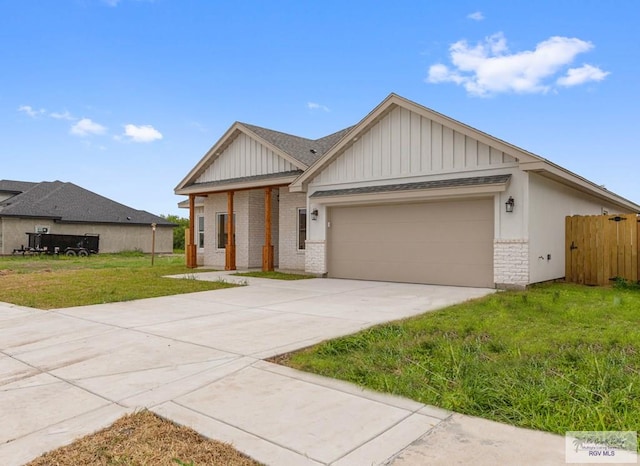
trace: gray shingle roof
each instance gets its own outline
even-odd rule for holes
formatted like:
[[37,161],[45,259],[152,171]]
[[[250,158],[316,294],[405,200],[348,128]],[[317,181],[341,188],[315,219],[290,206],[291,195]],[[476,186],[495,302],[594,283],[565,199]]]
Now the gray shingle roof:
[[9,180],[0,180],[0,192],[19,193],[23,192],[29,189],[38,183],[30,182],[19,181]]
[[284,152],[307,166],[309,166],[317,160],[336,144],[352,127],[346,128],[337,132],[319,139],[313,140],[276,131],[245,123],[240,123],[260,137],[272,144]]
[[268,174],[256,175],[236,178],[200,183],[195,183],[189,186],[206,188],[209,187],[214,187],[250,181],[258,181],[271,179],[275,179],[292,176],[298,176],[304,172],[301,170],[292,170],[294,171],[279,172]]
[[59,181],[35,183],[22,182],[10,182],[0,181],[0,187],[9,186],[17,187],[21,183],[23,188],[28,188],[0,203],[0,217],[36,217],[53,219],[60,222],[77,223],[149,224],[154,223],[168,226],[172,224],[165,219],[142,210],[137,210],[104,197],[73,184]]
[[494,184],[502,184],[507,182],[511,176],[510,174],[490,176],[462,178],[398,184],[378,186],[368,186],[364,187],[343,189],[320,191],[314,193],[310,197],[315,198],[331,196],[348,195],[376,193],[393,192],[429,189],[460,187],[474,186]]

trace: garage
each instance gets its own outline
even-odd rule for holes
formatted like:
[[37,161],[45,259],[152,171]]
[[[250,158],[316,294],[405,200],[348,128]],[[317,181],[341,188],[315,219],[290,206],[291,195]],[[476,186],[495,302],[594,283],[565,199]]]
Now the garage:
[[328,276],[336,278],[342,278],[460,286],[493,287],[493,255],[494,207],[493,198],[430,202],[330,207],[328,229]]

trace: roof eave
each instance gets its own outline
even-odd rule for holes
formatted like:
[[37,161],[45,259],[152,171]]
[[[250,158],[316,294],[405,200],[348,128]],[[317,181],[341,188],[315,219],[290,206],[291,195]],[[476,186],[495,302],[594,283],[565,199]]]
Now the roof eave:
[[209,185],[205,186],[193,185],[175,191],[175,194],[182,195],[204,195],[231,191],[252,190],[250,189],[265,188],[271,186],[288,186],[292,181],[296,179],[298,175],[285,176],[287,177],[270,178],[258,180],[248,180],[235,183],[221,183],[217,185]]
[[541,160],[533,162],[526,162],[520,163],[520,168],[526,172],[533,172],[575,188],[581,191],[595,196],[603,200],[610,202],[615,205],[640,213],[640,205],[639,205],[596,184],[585,178],[547,160]]

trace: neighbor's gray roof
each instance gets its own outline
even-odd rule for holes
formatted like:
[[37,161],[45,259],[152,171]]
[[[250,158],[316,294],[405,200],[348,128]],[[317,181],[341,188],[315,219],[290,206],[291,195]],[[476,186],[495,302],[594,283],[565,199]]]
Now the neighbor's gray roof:
[[[336,144],[352,127],[349,127],[319,139],[313,140],[276,131],[245,123],[240,123],[260,137],[272,144],[284,152],[307,166],[309,166],[317,160]],[[311,152],[313,149],[315,153]]]
[[36,185],[38,183],[30,182],[19,181],[9,180],[0,180],[0,192],[19,193],[24,192]]
[[462,178],[398,184],[378,186],[369,186],[356,188],[340,189],[335,190],[317,191],[309,197],[313,198],[332,196],[362,194],[392,192],[416,190],[461,187],[485,185],[506,183],[511,178],[510,174],[490,176]]
[[150,224],[155,223],[159,225],[173,225],[163,218],[141,210],[137,210],[104,197],[71,183],[58,181],[34,183],[2,180],[0,184],[0,191],[5,187],[21,187],[26,189],[0,203],[0,217],[46,218],[61,222],[78,223]]

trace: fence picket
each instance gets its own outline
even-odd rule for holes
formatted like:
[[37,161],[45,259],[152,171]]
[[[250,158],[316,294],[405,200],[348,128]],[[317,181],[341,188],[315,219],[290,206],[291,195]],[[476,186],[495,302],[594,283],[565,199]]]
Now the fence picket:
[[638,238],[640,238],[640,224],[635,214],[620,215],[572,216],[565,218],[565,279],[570,282],[582,284],[603,286],[609,284],[611,279],[617,277],[634,282],[638,282],[640,265],[640,254],[638,254]]

